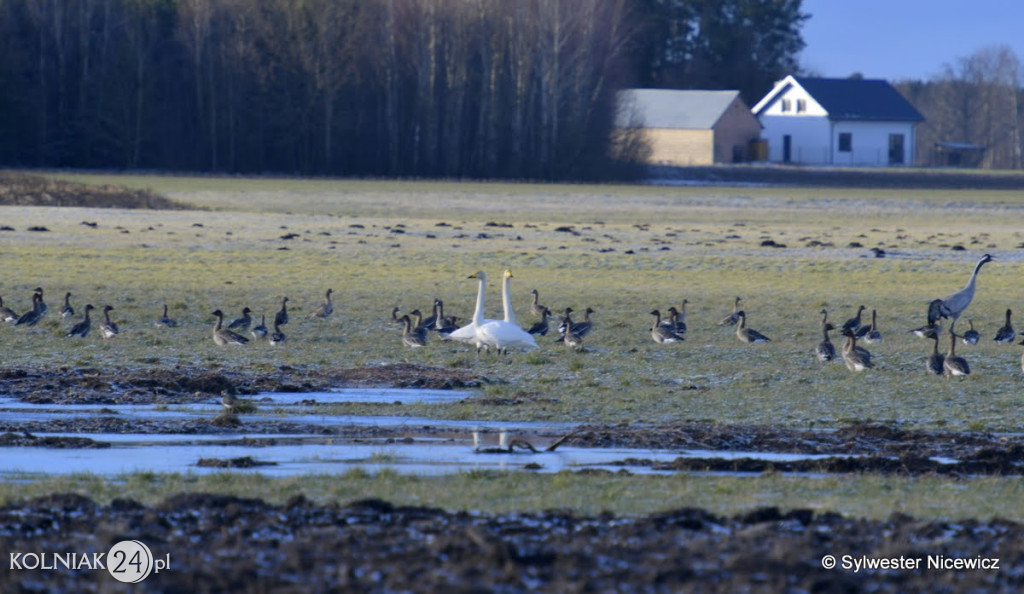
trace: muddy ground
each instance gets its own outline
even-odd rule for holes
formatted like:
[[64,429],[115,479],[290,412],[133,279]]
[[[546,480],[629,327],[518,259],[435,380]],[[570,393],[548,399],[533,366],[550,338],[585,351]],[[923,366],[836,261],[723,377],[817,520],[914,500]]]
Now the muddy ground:
[[[1024,526],[1010,522],[924,522],[900,515],[884,521],[857,520],[800,509],[784,513],[769,507],[732,517],[717,516],[698,509],[683,509],[636,518],[608,516],[584,517],[563,511],[499,516],[448,512],[423,507],[398,507],[384,501],[366,500],[344,505],[316,505],[299,496],[282,506],[228,496],[195,494],[173,496],[150,508],[124,499],[105,506],[73,494],[57,494],[0,508],[0,544],[5,552],[105,552],[120,540],[137,539],[147,544],[156,558],[170,557],[170,568],[149,577],[132,591],[189,592],[643,592],[795,592],[1020,591],[1024,584]],[[115,591],[117,584],[106,571],[60,571],[0,571],[0,592]],[[842,564],[864,557],[904,558],[902,563],[919,563],[918,569],[853,571]],[[929,555],[933,563],[998,558],[998,569],[928,569]],[[821,560],[828,554],[836,557],[838,568],[825,569]]]
[[[169,592],[526,592],[731,592],[742,591],[791,592],[1020,591],[1024,584],[1024,526],[1009,521],[926,522],[899,515],[884,521],[860,520],[806,510],[759,509],[733,517],[716,516],[700,509],[684,509],[642,517],[578,516],[566,511],[502,515],[456,513],[371,500],[347,504],[315,504],[300,497],[278,507],[260,500],[205,494],[177,494],[152,507],[121,499],[104,506],[74,494],[56,494],[0,507],[0,552],[104,552],[120,540],[139,539],[159,558],[170,554],[171,567],[140,584],[137,590]],[[796,462],[680,458],[673,462],[629,461],[670,470],[789,471],[918,475],[936,473],[1019,475],[1024,455],[1024,439],[980,433],[952,434],[913,431],[882,425],[853,425],[829,432],[776,427],[687,423],[668,426],[584,426],[567,435],[523,435],[539,447],[559,441],[581,447],[635,447],[835,454],[827,459]],[[284,368],[268,373],[189,369],[153,370],[64,368],[56,370],[8,369],[0,372],[0,393],[42,404],[83,403],[102,404],[206,402],[223,392],[247,395],[265,391],[311,391],[340,386],[403,385],[427,388],[467,388],[490,381],[463,370],[398,365],[333,371]],[[332,436],[403,438],[398,428],[309,427],[283,422],[227,426],[205,421],[133,422],[101,416],[88,419],[13,424],[0,422],[0,444],[7,446],[96,447],[78,439],[46,441],[35,432],[222,432],[227,440],[250,434],[254,454],[243,462],[259,464],[259,448],[278,433],[327,432]],[[107,571],[0,571],[0,592],[121,591]],[[901,558],[918,569],[860,570],[842,567],[862,558]],[[933,562],[998,558],[999,569],[928,569],[929,554]],[[839,568],[827,569],[821,565],[824,555],[835,555]],[[940,465],[929,457],[958,458],[958,464]]]
[[[100,414],[83,418],[22,422],[0,421],[0,445],[8,447],[110,447],[106,443],[84,439],[36,437],[36,433],[106,433],[223,434],[226,440],[246,435],[254,448],[284,441],[273,436],[281,434],[323,435],[325,439],[408,439],[405,427],[322,426],[280,420],[268,421],[247,420],[244,415],[218,415],[205,419],[165,420],[128,419],[102,414],[102,405],[137,404],[174,404],[217,401],[224,392],[244,397],[264,392],[313,392],[341,386],[379,386],[436,389],[462,389],[478,387],[493,380],[463,370],[403,364],[335,370],[287,368],[265,373],[220,369],[105,369],[64,367],[56,370],[10,369],[0,371],[0,394],[40,405],[95,404]],[[989,475],[1016,476],[1024,474],[1024,436],[906,430],[895,426],[866,423],[851,424],[835,430],[796,429],[782,426],[723,424],[687,422],[664,425],[582,425],[569,433],[518,432],[516,449],[569,445],[577,447],[763,452],[823,456],[827,458],[786,462],[746,458],[733,459],[684,457],[668,463],[643,460],[622,461],[627,465],[681,471],[860,473],[867,472],[891,475]],[[446,428],[417,427],[419,434],[446,432]],[[467,401],[478,397],[467,392]]]

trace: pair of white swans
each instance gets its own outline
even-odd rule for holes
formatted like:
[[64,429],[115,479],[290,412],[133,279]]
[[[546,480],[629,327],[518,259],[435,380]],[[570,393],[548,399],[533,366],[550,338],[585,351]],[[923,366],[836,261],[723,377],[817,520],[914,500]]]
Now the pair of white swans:
[[477,348],[495,349],[499,352],[507,352],[508,348],[533,349],[538,347],[533,337],[517,325],[515,314],[511,304],[510,287],[511,271],[505,270],[503,275],[502,292],[504,320],[484,319],[485,285],[488,276],[480,270],[468,278],[479,280],[479,285],[475,310],[471,323],[460,328],[448,335],[448,339],[474,344]]

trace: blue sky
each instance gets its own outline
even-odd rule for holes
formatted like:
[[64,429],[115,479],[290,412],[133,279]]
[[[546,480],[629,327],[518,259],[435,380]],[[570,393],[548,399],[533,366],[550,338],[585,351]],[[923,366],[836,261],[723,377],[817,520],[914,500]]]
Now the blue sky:
[[958,58],[966,57],[985,45],[1009,44],[1020,60],[1024,63],[1024,0],[803,0],[803,12],[812,15],[804,24],[802,32],[806,47],[800,56],[800,64],[806,69],[825,77],[844,77],[858,71],[868,78],[881,78],[893,81],[905,79],[928,79],[941,73],[945,64],[954,64]]

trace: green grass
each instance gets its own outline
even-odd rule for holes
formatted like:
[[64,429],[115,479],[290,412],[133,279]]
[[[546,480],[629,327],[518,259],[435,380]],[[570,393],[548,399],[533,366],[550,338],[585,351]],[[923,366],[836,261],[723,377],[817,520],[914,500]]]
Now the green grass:
[[[344,367],[402,362],[472,370],[493,380],[492,395],[536,394],[515,407],[463,402],[388,408],[386,414],[456,418],[650,424],[690,421],[831,428],[863,420],[948,431],[1018,431],[1023,424],[1021,348],[991,342],[1006,308],[1017,308],[1021,275],[1019,214],[1024,192],[929,191],[798,188],[683,188],[479,183],[59,175],[77,181],[145,187],[211,210],[170,212],[4,207],[2,220],[16,231],[0,232],[0,297],[18,311],[28,308],[31,288],[42,285],[55,312],[65,291],[72,291],[75,306],[112,304],[123,333],[113,341],[64,339],[65,324],[52,315],[35,329],[0,327],[5,367],[120,366],[139,368],[185,366],[265,370],[281,365]],[[514,271],[513,294],[521,325],[529,324],[529,290],[535,287],[552,310],[595,308],[596,327],[580,355],[542,338],[542,352],[497,358],[435,341],[418,351],[402,348],[399,330],[388,321],[393,306],[427,312],[435,296],[445,300],[446,312],[469,321],[477,285],[466,277],[479,268],[490,273],[487,315],[500,318],[499,273],[506,266]],[[842,495],[851,483],[892,484],[930,505],[989,513],[983,497],[964,494],[943,478],[887,481],[879,478],[766,479],[607,477],[609,485],[642,481],[667,498],[614,507],[628,513],[694,499],[712,505],[716,490],[734,484],[733,506],[784,501],[793,506],[829,502],[859,514],[873,513],[863,495]],[[960,347],[975,372],[963,381],[945,381],[924,372],[930,344],[906,332],[924,323],[926,302],[962,287],[978,257],[988,251],[998,259],[983,270],[969,314],[984,337],[979,347]],[[854,376],[838,363],[822,370],[813,358],[822,306],[843,322],[860,303],[877,310],[885,342],[872,348],[880,368]],[[216,347],[209,336],[216,307],[235,317],[244,305],[270,317],[286,294],[293,316],[285,346]],[[649,339],[650,310],[678,304],[688,298],[688,339],[682,344],[658,346]],[[714,323],[729,310],[735,295],[743,296],[749,324],[773,338],[769,345],[747,346]],[[561,476],[521,480],[573,483],[565,505],[588,508],[611,501]],[[335,288],[335,313],[326,321],[307,318],[327,287]],[[976,480],[998,500],[998,491],[1019,489],[1018,480]],[[183,327],[153,328],[164,302]],[[524,494],[510,500],[531,509],[541,503]],[[459,489],[471,478],[430,479]],[[893,257],[869,258],[872,246],[884,247]],[[764,238],[787,244],[786,250],[760,247]],[[378,477],[363,484],[368,493],[387,482]],[[25,231],[32,225],[46,225],[48,234]],[[288,480],[270,489],[301,488]]]

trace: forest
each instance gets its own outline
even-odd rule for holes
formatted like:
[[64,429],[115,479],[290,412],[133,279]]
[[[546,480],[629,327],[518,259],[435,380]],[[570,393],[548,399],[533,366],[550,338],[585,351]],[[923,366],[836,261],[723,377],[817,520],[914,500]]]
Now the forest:
[[[797,58],[804,45],[800,30],[807,17],[799,0],[0,0],[0,166],[355,176],[595,180],[636,175],[644,146],[633,136],[612,134],[617,90],[632,87],[738,89],[751,105],[779,78],[801,70]],[[961,63],[942,81],[905,81],[898,86],[929,120],[919,143],[952,140],[988,146],[983,166],[1013,168],[1020,165],[1018,81],[978,79]],[[992,108],[980,114],[970,101],[979,102],[983,90]],[[1004,132],[1012,111],[1014,136]]]

